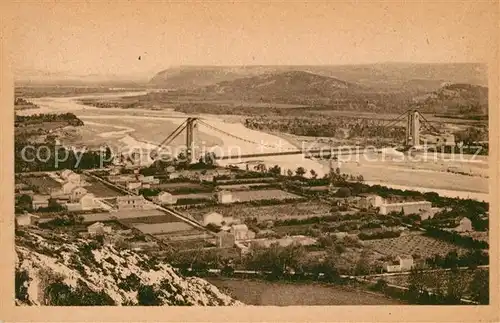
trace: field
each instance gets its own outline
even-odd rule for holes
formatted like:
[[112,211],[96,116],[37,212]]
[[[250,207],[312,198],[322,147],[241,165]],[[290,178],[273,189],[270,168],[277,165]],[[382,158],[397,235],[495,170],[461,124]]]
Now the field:
[[33,186],[37,188],[40,193],[44,194],[48,194],[50,189],[56,189],[61,187],[60,183],[59,183],[50,177],[46,175],[41,175],[43,176],[38,176],[22,177],[22,182],[23,182],[31,186]]
[[141,222],[141,218],[153,217],[160,216],[167,216],[163,211],[157,210],[152,209],[150,210],[122,210],[115,212],[106,212],[86,214],[83,215],[84,219],[84,222],[91,222],[106,221],[117,220],[122,221],[126,219],[130,219],[130,222]]
[[156,223],[150,224],[136,223],[132,224],[133,227],[141,231],[146,234],[153,234],[151,235],[161,234],[174,233],[174,232],[190,230],[192,229],[192,226],[184,222],[177,221],[179,222],[174,222]]
[[253,280],[207,278],[208,281],[237,299],[248,305],[272,305],[276,306],[313,305],[400,305],[403,304],[379,294],[371,293],[349,287],[308,283],[309,284],[289,283],[278,283]]
[[[167,213],[163,213],[165,214],[157,215],[153,215],[144,217],[136,218],[129,218],[121,220],[121,223],[128,225],[133,224],[157,224],[174,222],[178,222],[179,220],[178,218],[174,216]],[[155,211],[155,213],[160,212],[162,211]]]
[[196,219],[200,219],[205,214],[211,212],[217,212],[225,216],[233,216],[241,218],[256,218],[261,221],[272,219],[308,218],[307,217],[326,215],[330,210],[330,206],[326,203],[304,202],[303,202],[266,206],[253,206],[234,204],[225,206],[221,205],[199,208],[189,209],[188,213],[195,217]]
[[[431,291],[435,291],[440,285],[442,289],[446,290],[447,286],[447,281],[451,278],[453,274],[449,271],[440,270],[438,271],[432,271],[424,272],[422,276],[422,281],[426,289]],[[460,278],[459,283],[464,286],[469,286],[473,278],[476,271],[488,271],[488,269],[483,268],[479,268],[475,270],[461,270],[457,273]],[[385,276],[382,278],[390,284],[398,286],[407,287],[409,286],[409,275],[395,275],[391,276]],[[468,296],[469,292],[468,288],[466,288],[465,296]]]
[[424,257],[429,257],[437,254],[444,256],[450,251],[455,250],[459,253],[463,253],[467,250],[447,242],[428,237],[418,234],[411,234],[409,235],[401,236],[396,238],[369,240],[364,242],[365,245],[369,246],[374,250],[382,254],[393,256],[404,254],[411,255],[417,254]]
[[94,194],[96,197],[101,198],[120,196],[125,195],[119,191],[114,189],[91,177],[87,176],[83,177],[84,181],[85,181],[91,185],[85,187],[86,190],[90,193]]
[[241,202],[253,201],[257,200],[282,199],[298,199],[302,197],[285,191],[274,189],[269,190],[260,190],[244,191],[232,192],[233,199]]

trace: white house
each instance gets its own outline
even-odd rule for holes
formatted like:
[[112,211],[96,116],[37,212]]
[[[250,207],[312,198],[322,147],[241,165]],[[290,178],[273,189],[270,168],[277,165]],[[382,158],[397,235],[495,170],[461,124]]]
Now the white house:
[[100,204],[96,202],[96,198],[95,198],[94,194],[88,193],[86,194],[80,198],[79,205],[80,203],[81,210],[90,210],[100,208]]
[[252,231],[248,229],[247,225],[243,224],[232,225],[230,232],[234,234],[235,238],[235,240],[246,240],[255,238],[255,233]]
[[139,175],[138,178],[138,180],[142,182],[144,184],[159,184],[159,179],[157,179],[153,176],[147,176]]
[[77,174],[70,170],[65,170],[61,173],[60,177],[65,181],[69,183],[80,184],[81,184],[81,176],[78,174]]
[[29,213],[23,213],[25,214],[17,215],[16,218],[16,222],[18,226],[23,226],[36,225],[38,222],[39,218],[40,217]]
[[223,219],[223,215],[220,214],[216,212],[210,212],[204,215],[203,216],[203,225],[206,226],[211,223],[216,225],[221,227]]
[[406,255],[399,255],[401,256],[397,256],[395,260],[388,262],[384,264],[384,270],[387,272],[396,272],[407,271],[411,270],[414,266],[414,260],[412,256]]
[[87,190],[85,188],[81,187],[76,187],[71,191],[70,196],[70,201],[75,202],[80,200],[83,195],[87,194]]
[[48,207],[49,203],[50,196],[48,195],[34,195],[32,199],[32,206],[33,210],[37,210],[41,208],[45,208]]
[[142,183],[139,181],[135,181],[133,182],[128,182],[126,187],[128,188],[126,189],[131,191],[140,189],[142,187]]
[[71,194],[72,190],[79,186],[78,184],[72,182],[68,182],[64,184],[63,183],[61,191],[63,195]]
[[118,196],[116,200],[118,209],[124,209],[122,210],[129,209],[144,209],[146,205],[146,201],[143,196],[128,195],[126,196]]
[[463,217],[460,221],[457,227],[454,228],[454,231],[459,232],[468,232],[473,231],[472,223],[470,219],[466,217]]
[[426,213],[430,212],[432,207],[432,203],[427,201],[411,201],[413,202],[390,203],[385,203],[379,206],[380,208],[380,214],[386,215],[392,212],[399,212],[403,211],[405,215],[412,214],[417,214]]
[[97,222],[87,227],[87,230],[89,234],[95,235],[99,234],[110,233],[112,232],[112,228],[109,226],[107,226],[100,222]]
[[232,193],[228,191],[221,191],[217,192],[217,199],[219,203],[225,204],[232,203],[233,201],[232,197]]
[[158,195],[157,195],[155,199],[158,203],[163,204],[169,204],[171,205],[176,204],[177,200],[177,198],[173,195],[167,192],[162,192]]

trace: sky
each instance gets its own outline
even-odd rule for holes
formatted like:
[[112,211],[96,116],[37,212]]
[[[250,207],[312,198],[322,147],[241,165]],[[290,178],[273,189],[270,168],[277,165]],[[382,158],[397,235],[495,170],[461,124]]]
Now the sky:
[[483,62],[487,60],[497,36],[492,26],[498,22],[498,5],[497,1],[429,2],[398,3],[394,2],[258,2],[217,2],[164,3],[140,1],[91,2],[56,3],[47,1],[11,4],[11,63],[16,75],[30,74],[34,71],[78,75],[152,75],[165,68],[182,65],[337,65],[382,62]]

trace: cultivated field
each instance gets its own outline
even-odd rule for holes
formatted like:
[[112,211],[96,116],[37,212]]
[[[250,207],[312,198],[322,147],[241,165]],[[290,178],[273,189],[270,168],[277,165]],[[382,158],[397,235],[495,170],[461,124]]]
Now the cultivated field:
[[[167,213],[166,213],[159,215],[155,215],[137,218],[129,218],[121,220],[121,223],[128,225],[133,224],[157,224],[175,222],[179,222],[179,219],[176,217]],[[161,211],[156,212],[155,210],[154,214],[160,212],[161,214]]]
[[349,287],[311,283],[306,284],[294,283],[279,283],[254,280],[233,279],[207,278],[208,281],[237,299],[248,305],[272,305],[276,306],[313,305],[395,305],[403,304],[379,294],[371,293]]
[[395,238],[370,240],[364,241],[365,245],[370,246],[373,250],[386,255],[395,256],[403,254],[412,255],[417,254],[423,257],[429,257],[437,254],[444,256],[449,252],[455,250],[459,253],[464,253],[466,249],[447,242],[428,237],[418,234],[412,234],[403,236]]
[[152,209],[150,210],[122,210],[115,212],[105,212],[86,214],[83,215],[84,219],[84,222],[89,222],[108,221],[117,220],[121,221],[129,219],[133,222],[141,222],[140,218],[144,218],[160,216],[166,216],[166,214],[159,210]]
[[120,196],[124,195],[123,193],[108,186],[107,186],[101,182],[93,178],[88,176],[84,176],[83,178],[86,182],[90,184],[90,185],[85,187],[86,190],[90,193],[94,194],[96,197],[101,198]]
[[175,222],[155,223],[151,224],[137,223],[132,224],[133,227],[137,229],[146,234],[153,234],[151,235],[159,234],[163,234],[176,232],[181,231],[191,230],[192,226],[184,222]]
[[225,216],[232,216],[240,218],[256,218],[260,221],[271,219],[280,219],[305,218],[315,216],[322,216],[330,212],[330,207],[327,203],[307,202],[298,202],[288,204],[265,206],[253,206],[234,204],[225,206],[221,205],[199,208],[189,209],[187,212],[197,219],[200,220],[204,214],[211,212],[217,212]]
[[60,183],[59,183],[52,178],[46,175],[42,175],[40,176],[36,176],[22,177],[22,182],[26,183],[28,185],[36,187],[41,194],[48,194],[50,189],[56,189],[61,187]]
[[233,199],[242,202],[260,200],[279,199],[277,200],[286,199],[298,199],[302,197],[285,191],[274,189],[269,190],[260,190],[242,191],[234,192],[232,193]]

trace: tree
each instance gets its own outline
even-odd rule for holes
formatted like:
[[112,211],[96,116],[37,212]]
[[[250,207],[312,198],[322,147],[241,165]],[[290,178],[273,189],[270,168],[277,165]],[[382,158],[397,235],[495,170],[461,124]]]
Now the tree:
[[287,171],[287,175],[288,177],[292,177],[293,175],[293,171],[289,169]]
[[306,171],[303,167],[298,167],[295,172],[297,176],[303,177],[305,175]]
[[472,295],[473,300],[477,301],[481,304],[489,304],[489,280],[488,271],[484,270],[476,270],[473,278],[469,285],[469,289]]
[[315,179],[316,179],[318,175],[314,169],[311,169],[310,172],[312,178]]
[[269,172],[270,173],[274,175],[274,176],[278,176],[281,175],[281,168],[277,165],[274,166],[268,170]]
[[162,303],[157,292],[154,290],[153,286],[147,285],[141,285],[138,291],[137,297],[138,303],[139,305],[146,306],[157,306],[162,305]]

